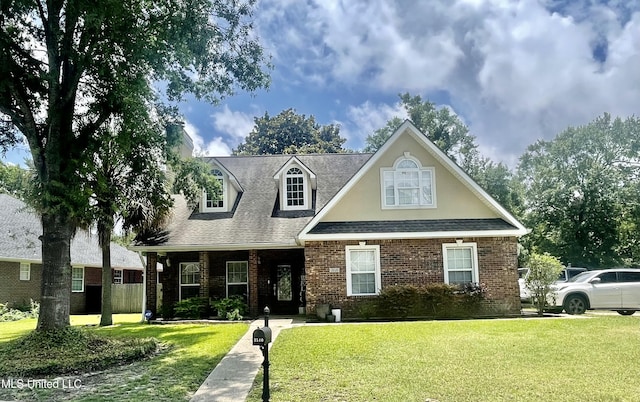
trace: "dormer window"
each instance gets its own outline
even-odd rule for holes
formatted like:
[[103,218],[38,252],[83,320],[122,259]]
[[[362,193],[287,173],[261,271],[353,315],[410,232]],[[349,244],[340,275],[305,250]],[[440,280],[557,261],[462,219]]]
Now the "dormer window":
[[211,173],[218,181],[221,187],[221,191],[216,198],[216,194],[208,194],[206,190],[203,190],[203,201],[202,212],[223,212],[227,210],[226,207],[227,189],[225,177],[224,173],[218,169],[212,169]]
[[288,208],[295,209],[301,208],[306,209],[307,201],[305,196],[306,190],[305,192],[306,181],[302,170],[296,167],[292,167],[287,172],[285,177],[286,185],[286,205]]
[[403,156],[397,159],[392,168],[381,168],[382,202],[383,208],[433,208],[436,206],[435,199],[434,167],[423,168],[419,160],[413,157],[406,151]]
[[284,211],[299,210],[311,210],[313,206],[312,196],[317,184],[315,174],[296,157],[294,156],[278,170],[274,176],[278,190],[279,198],[279,208]]

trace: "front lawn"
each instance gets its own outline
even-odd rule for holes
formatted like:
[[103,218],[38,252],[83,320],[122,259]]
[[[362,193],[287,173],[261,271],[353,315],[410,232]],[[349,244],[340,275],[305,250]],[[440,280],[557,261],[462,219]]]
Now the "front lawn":
[[[282,332],[270,352],[271,401],[436,401],[638,401],[640,393],[640,316],[624,317],[608,315],[592,315],[578,318],[539,318],[496,320],[444,321],[368,324],[348,324],[298,327]],[[262,371],[259,372],[248,401],[261,401]]]
[[[115,326],[105,327],[85,327],[100,322],[95,316],[71,316],[72,325],[84,326],[89,333],[102,335],[115,339],[125,337],[138,339],[155,338],[161,343],[160,351],[150,358],[92,373],[70,373],[61,377],[49,375],[24,378],[0,378],[3,382],[0,388],[0,400],[39,400],[43,401],[60,400],[89,401],[172,401],[188,399],[199,387],[211,371],[248,329],[248,325],[243,323],[202,325],[189,324],[153,325],[139,323],[141,314],[127,315],[114,315]],[[36,324],[35,318],[0,324],[0,347],[32,331]],[[57,389],[33,386],[28,380],[45,380],[57,385]],[[0,355],[0,362],[9,359],[20,359],[20,356]]]

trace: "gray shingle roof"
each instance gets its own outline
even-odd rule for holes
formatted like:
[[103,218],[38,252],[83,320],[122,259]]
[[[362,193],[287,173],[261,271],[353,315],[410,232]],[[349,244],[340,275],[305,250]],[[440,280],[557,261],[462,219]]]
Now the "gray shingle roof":
[[476,231],[507,230],[514,229],[514,226],[499,218],[493,219],[447,219],[425,220],[378,221],[330,222],[320,222],[308,233],[313,234],[332,234],[355,233],[397,233],[442,232]]
[[[42,234],[41,221],[36,213],[23,202],[6,194],[0,194],[0,240],[0,259],[11,260],[21,260],[35,262],[41,262],[41,242],[38,237]],[[97,235],[92,235],[88,232],[79,230],[72,241],[71,248],[71,259],[73,265],[102,267],[101,250],[98,244]],[[143,265],[137,253],[131,251],[112,242],[111,249],[112,268],[143,269]]]
[[[238,156],[206,158],[208,162],[220,164],[237,179],[244,191],[233,214],[199,213],[190,211],[187,207],[186,202],[182,196],[175,196],[175,204],[172,218],[165,232],[160,237],[136,244],[140,246],[159,245],[170,247],[228,247],[251,244],[255,246],[262,244],[268,245],[295,246],[294,238],[311,219],[313,214],[302,212],[292,213],[274,212],[278,193],[273,177],[294,155],[264,155],[262,156]],[[347,182],[371,156],[371,154],[316,154],[295,156],[317,176],[317,189],[315,193],[315,212],[319,211]]]

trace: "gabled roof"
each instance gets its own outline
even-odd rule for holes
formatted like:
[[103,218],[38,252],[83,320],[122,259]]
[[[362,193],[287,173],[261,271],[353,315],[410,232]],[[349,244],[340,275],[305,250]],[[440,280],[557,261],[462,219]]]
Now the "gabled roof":
[[[371,238],[400,238],[397,236],[407,236],[423,238],[449,236],[521,236],[529,232],[521,223],[484,190],[465,172],[452,160],[433,143],[409,120],[405,121],[349,181],[315,216],[301,231],[298,237],[299,241],[312,240],[344,239],[351,238],[355,235],[360,239]],[[315,229],[330,210],[336,206],[341,200],[376,163],[399,138],[404,135],[410,135],[430,153],[436,160],[500,217],[506,225],[501,225],[500,229],[486,227],[475,230],[448,230],[454,226],[440,227],[434,227],[430,230],[418,229],[413,224],[414,230],[403,230],[401,235],[389,225],[377,225],[379,221],[369,222],[369,226],[377,228],[376,230],[369,229],[366,236],[352,224],[348,222],[334,223],[332,233],[327,233],[323,225]],[[395,221],[396,226],[401,226],[401,221]],[[338,226],[341,230],[340,234],[336,233]],[[359,223],[360,227],[366,223]]]
[[[216,157],[215,162],[223,167],[237,179],[243,191],[232,213],[200,213],[189,208],[184,197],[178,195],[174,196],[175,203],[170,221],[165,231],[156,237],[135,243],[130,248],[134,250],[168,251],[229,250],[272,248],[300,248],[295,236],[314,217],[304,211],[289,211],[285,214],[273,214],[277,208],[278,189],[274,181],[274,175],[292,161],[293,155],[263,155],[259,156],[238,156]],[[296,155],[294,160],[317,176],[317,188],[313,191],[316,211],[323,207],[360,168],[371,156],[371,154],[310,154],[306,155]]]
[[[42,234],[42,226],[39,216],[23,202],[6,194],[0,194],[0,241],[0,260],[41,263],[41,242],[39,238]],[[87,232],[78,230],[71,244],[71,265],[98,267],[102,267],[101,249],[98,244],[98,237]],[[113,268],[142,270],[144,266],[138,254],[129,250],[115,243],[111,243],[111,259]]]
[[292,156],[274,175],[273,177],[278,183],[283,176],[283,175],[292,165],[296,165],[300,167],[310,179],[311,183],[311,187],[315,190],[317,187],[317,178],[316,174],[303,163],[300,160],[297,156]]
[[236,191],[241,192],[243,191],[242,187],[236,177],[218,161],[216,157],[212,157],[208,158],[204,158],[204,161],[209,163],[210,164],[212,163],[216,165],[222,172],[228,176],[229,181],[236,190]]

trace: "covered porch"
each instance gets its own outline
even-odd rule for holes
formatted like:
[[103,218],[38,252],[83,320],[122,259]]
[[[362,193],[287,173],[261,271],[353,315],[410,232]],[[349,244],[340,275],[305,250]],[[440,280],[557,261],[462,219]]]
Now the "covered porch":
[[[266,249],[147,252],[147,265],[145,274],[146,300],[146,309],[153,312],[154,317],[163,316],[162,311],[168,311],[179,301],[194,297],[199,297],[217,300],[236,295],[243,297],[248,306],[251,316],[258,316],[266,305],[270,307],[272,314],[298,314],[305,305],[305,283],[304,248],[287,248],[285,249]],[[155,268],[157,263],[163,264],[163,271],[159,274]],[[158,296],[157,283],[161,283],[162,295]],[[162,299],[162,304],[158,305],[157,299]]]

